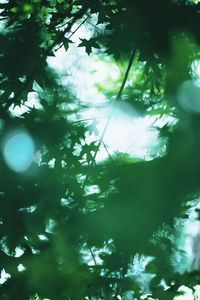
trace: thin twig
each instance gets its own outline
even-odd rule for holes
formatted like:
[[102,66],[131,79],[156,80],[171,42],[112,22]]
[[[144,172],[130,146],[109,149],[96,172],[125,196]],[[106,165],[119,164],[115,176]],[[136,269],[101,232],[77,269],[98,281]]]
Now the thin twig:
[[131,57],[130,57],[127,69],[122,83],[117,96],[116,100],[120,100],[121,97],[125,86],[126,82],[127,81],[130,70],[135,56],[135,52],[136,51],[132,50]]
[[82,18],[87,12],[89,8],[90,1],[88,1],[88,5],[82,6],[82,7],[74,16],[70,22],[69,22],[67,27],[62,31],[60,33],[54,41],[52,45],[47,49],[46,53],[47,57],[48,55],[53,49],[57,44],[60,44],[65,36],[66,33],[70,31],[72,27],[78,19]]
[[105,143],[102,141],[103,146],[105,149],[107,153],[110,160],[113,161],[113,159],[109,152],[107,147]]
[[[116,98],[116,99],[118,102],[121,98],[125,85],[128,78],[129,73],[135,56],[135,50],[132,50],[131,54],[125,75],[123,80]],[[90,165],[92,166],[93,165],[93,161],[95,161],[96,157],[102,143],[107,130],[109,125],[112,118],[112,110],[109,115],[106,123],[100,138],[96,149],[94,154],[93,159]],[[85,181],[83,185],[83,190],[84,190],[86,185],[89,178],[89,173],[86,177]]]
[[[78,30],[87,20],[91,15],[91,12],[79,25],[69,36],[68,38],[67,36],[68,41]],[[61,44],[54,52],[58,51],[63,45],[63,41]]]
[[72,35],[69,35],[68,39],[70,39],[78,30],[87,20],[91,15],[91,13],[89,13],[89,14],[80,24],[71,34]]
[[88,248],[89,250],[95,265],[96,267],[97,265],[96,259],[92,250],[88,245]]
[[[97,265],[97,264],[95,256],[91,248],[91,247],[88,246],[88,243],[87,245],[90,252],[95,265],[96,267]],[[99,293],[100,299],[103,299],[103,296],[100,288]]]

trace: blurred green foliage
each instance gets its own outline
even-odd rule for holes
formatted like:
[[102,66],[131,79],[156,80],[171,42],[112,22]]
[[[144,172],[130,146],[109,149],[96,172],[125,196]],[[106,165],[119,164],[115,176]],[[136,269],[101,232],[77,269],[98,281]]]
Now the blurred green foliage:
[[[6,136],[16,129],[26,131],[34,140],[36,152],[33,162],[29,169],[22,173],[13,172],[0,157],[0,269],[10,274],[9,278],[0,284],[0,296],[1,300],[56,299],[126,299],[156,299],[169,300],[180,294],[179,288],[182,284],[192,288],[200,281],[200,270],[188,270],[183,274],[172,264],[172,257],[179,252],[176,242],[177,230],[174,219],[185,217],[188,201],[199,195],[200,185],[200,123],[198,89],[194,86],[191,63],[199,59],[200,25],[199,4],[192,1],[144,0],[109,1],[105,0],[8,0],[0,3],[0,88],[1,152]],[[107,97],[127,102],[143,115],[151,115],[157,118],[171,116],[177,121],[158,128],[161,137],[167,141],[167,149],[164,155],[151,161],[144,161],[118,154],[98,164],[95,160],[101,141],[88,143],[86,137],[90,129],[75,116],[84,106],[71,91],[70,87],[61,85],[57,74],[48,67],[47,57],[55,55],[57,49],[63,45],[67,51],[73,34],[72,29],[82,23],[90,22],[94,28],[93,36],[89,39],[81,39],[78,47],[83,47],[89,56],[94,50],[103,58],[110,56],[111,64],[123,65],[124,74],[114,88],[107,90],[102,84],[96,85]],[[146,265],[144,272],[149,276],[149,287],[145,290],[131,271],[135,254],[153,258]],[[20,115],[14,115],[12,109],[25,104],[31,92],[36,93],[39,105]],[[186,98],[182,102],[183,91]],[[129,76],[129,85],[125,85]],[[129,64],[132,69],[126,69]]]

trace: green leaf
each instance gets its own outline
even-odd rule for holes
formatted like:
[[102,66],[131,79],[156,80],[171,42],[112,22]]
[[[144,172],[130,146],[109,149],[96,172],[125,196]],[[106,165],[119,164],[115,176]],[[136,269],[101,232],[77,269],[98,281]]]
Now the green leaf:
[[29,4],[24,4],[23,9],[24,12],[27,13],[31,13],[33,9],[33,6]]
[[88,55],[92,52],[92,48],[100,49],[100,47],[98,43],[97,44],[97,40],[96,38],[92,38],[88,40],[86,39],[81,39],[80,38],[81,42],[78,46],[79,47],[85,47],[86,49],[86,51]]
[[66,51],[69,49],[69,44],[73,42],[69,39],[67,38],[65,38],[63,42],[64,47]]
[[18,7],[13,7],[9,10],[14,14],[16,14],[18,11]]

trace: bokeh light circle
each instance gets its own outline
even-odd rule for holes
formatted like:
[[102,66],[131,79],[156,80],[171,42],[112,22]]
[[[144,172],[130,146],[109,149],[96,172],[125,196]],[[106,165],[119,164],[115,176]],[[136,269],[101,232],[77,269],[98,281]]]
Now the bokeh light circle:
[[32,163],[34,157],[35,151],[35,146],[32,137],[25,131],[23,131],[19,130],[21,131],[16,131],[9,134],[6,139],[3,146],[3,153],[4,159],[9,168],[16,172],[23,172],[27,170],[30,166]]

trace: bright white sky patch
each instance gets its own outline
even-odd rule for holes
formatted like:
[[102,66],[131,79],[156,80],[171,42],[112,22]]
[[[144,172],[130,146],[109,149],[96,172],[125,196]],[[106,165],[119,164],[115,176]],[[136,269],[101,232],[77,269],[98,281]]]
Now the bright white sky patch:
[[115,105],[115,107],[110,109],[109,101],[104,95],[99,92],[96,86],[99,83],[107,89],[112,88],[115,83],[120,77],[121,69],[115,64],[100,60],[97,55],[93,54],[88,56],[84,48],[76,46],[81,42],[79,38],[85,38],[89,40],[90,36],[83,25],[73,37],[74,44],[70,44],[69,50],[66,52],[63,46],[54,54],[57,56],[48,58],[49,65],[55,69],[61,76],[61,83],[70,86],[75,92],[81,101],[89,105],[88,109],[81,113],[81,119],[95,119],[97,122],[97,128],[99,132],[99,137],[90,137],[86,142],[99,138],[103,132],[111,111],[112,117],[103,140],[107,148],[101,146],[96,160],[101,160],[108,157],[108,151],[111,155],[115,152],[127,153],[136,157],[148,159],[152,159],[151,155],[148,154],[150,146],[154,146],[158,145],[158,131],[152,125],[155,119],[147,117],[142,118],[135,112],[133,108],[125,104]]
[[178,296],[174,297],[174,300],[193,300],[195,299],[191,289],[185,286],[181,286],[179,289],[179,291],[183,292],[183,295]]
[[132,154],[133,156],[140,157],[144,157],[148,154],[147,151],[150,142],[157,140],[157,130],[150,130],[150,126],[152,123],[151,119],[147,118],[133,118],[133,116],[129,116],[124,114],[119,111],[119,114],[114,115],[111,120],[110,124],[106,133],[104,137],[104,143],[107,145],[110,152],[114,152],[119,151],[119,152]]
[[[98,71],[96,64],[96,59],[94,55],[88,56],[85,52],[83,48],[77,48],[77,46],[72,43],[67,53],[63,46],[58,50],[55,57],[49,57],[48,60],[49,65],[55,69],[61,76],[60,80],[62,84],[70,87],[77,95],[79,99],[85,103],[96,105],[95,104],[105,103],[106,101],[105,97],[97,91],[95,85],[97,81],[97,78],[100,74]],[[101,69],[101,76],[103,76],[102,71]]]
[[[125,103],[116,103],[116,105],[108,106],[101,108],[97,109],[93,108],[84,112],[84,118],[89,119],[95,117],[97,124],[97,128],[99,132],[99,137],[101,137],[109,118],[109,124],[103,137],[103,145],[97,155],[97,161],[108,158],[108,153],[112,154],[116,152],[127,153],[135,157],[148,159],[152,159],[149,149],[149,143],[152,147],[158,145],[158,131],[154,128],[152,126],[155,120],[154,118],[146,117],[139,117],[132,107]],[[96,139],[93,137],[91,137],[91,141]],[[106,151],[104,148],[106,145]]]
[[0,279],[0,285],[7,281],[7,279],[9,279],[11,277],[10,274],[6,273],[5,269],[3,269],[1,270]]

